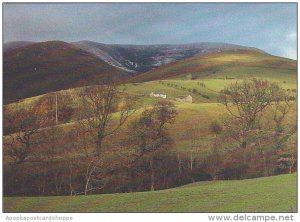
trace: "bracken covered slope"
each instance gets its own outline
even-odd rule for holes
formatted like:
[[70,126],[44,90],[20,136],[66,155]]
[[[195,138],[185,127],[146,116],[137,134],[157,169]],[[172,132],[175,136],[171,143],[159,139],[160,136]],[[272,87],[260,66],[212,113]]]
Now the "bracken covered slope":
[[53,91],[81,86],[95,84],[97,84],[110,78],[116,78],[121,81],[129,76],[129,74],[123,70],[119,69],[108,64],[94,55],[65,42],[55,41],[48,42],[38,43],[33,44],[13,50],[4,53],[3,74],[4,98],[5,103],[11,102],[12,100],[29,97]]

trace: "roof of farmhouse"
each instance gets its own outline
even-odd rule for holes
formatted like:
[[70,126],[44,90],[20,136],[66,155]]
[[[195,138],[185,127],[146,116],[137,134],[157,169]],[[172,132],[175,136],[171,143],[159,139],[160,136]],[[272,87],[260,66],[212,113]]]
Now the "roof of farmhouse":
[[166,93],[165,92],[155,91],[152,93],[157,94],[161,94],[166,95]]
[[189,96],[191,95],[180,95],[178,96],[177,97],[177,98],[184,99],[188,97]]

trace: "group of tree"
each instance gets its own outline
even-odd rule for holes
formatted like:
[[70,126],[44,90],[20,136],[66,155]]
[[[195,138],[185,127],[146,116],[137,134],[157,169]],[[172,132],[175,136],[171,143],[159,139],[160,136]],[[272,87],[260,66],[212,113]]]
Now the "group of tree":
[[[169,87],[171,87],[175,89],[180,89],[184,91],[188,91],[190,93],[194,93],[192,94],[198,95],[206,99],[210,99],[210,97],[202,92],[201,93],[200,89],[192,88],[190,88],[183,86],[178,85],[175,83],[163,81],[159,81],[160,84],[165,85]],[[207,87],[206,86],[204,83],[198,82],[197,82],[197,86],[198,85],[203,88]]]
[[[48,112],[49,98],[38,102],[33,108],[15,107],[11,116],[9,112],[5,112],[5,126],[13,130],[5,139],[5,146],[6,162],[5,168],[7,181],[5,188],[9,190],[13,187],[15,191],[19,185],[10,186],[21,173],[22,186],[27,183],[26,179],[35,180],[27,184],[36,184],[36,189],[32,191],[25,191],[41,195],[50,193],[58,195],[67,190],[67,185],[70,194],[87,194],[93,191],[102,189],[106,183],[103,175],[111,170],[105,158],[112,152],[103,148],[103,142],[117,133],[135,111],[135,98],[129,96],[118,90],[116,85],[112,83],[98,86],[84,88],[79,94],[81,107],[78,121],[71,123],[72,127],[65,129],[60,125],[55,125],[52,109]],[[155,153],[169,146],[172,140],[167,132],[168,125],[173,123],[177,113],[174,105],[167,101],[159,101],[151,108],[144,110],[140,116],[128,125],[128,136],[125,142],[130,145],[122,149],[128,154],[133,153],[129,156],[131,168],[143,159],[148,157],[151,170],[151,189],[154,189],[154,176],[153,157]],[[53,185],[46,185],[50,176]],[[20,192],[27,189],[23,186]]]
[[201,137],[196,127],[185,132],[182,139],[190,138],[192,149],[180,152],[173,148],[179,138],[173,138],[170,132],[178,113],[173,103],[167,100],[160,100],[153,105],[136,112],[136,99],[119,90],[114,83],[84,88],[78,95],[79,108],[76,121],[69,123],[67,127],[56,125],[55,111],[52,97],[38,102],[35,106],[24,108],[20,103],[14,107],[8,106],[4,107],[4,130],[7,135],[4,139],[4,195],[77,195],[95,193],[128,192],[169,188],[199,180],[226,179],[236,179],[294,172],[297,160],[295,147],[288,145],[296,133],[296,123],[291,112],[295,105],[295,92],[284,90],[276,84],[264,80],[252,79],[232,84],[225,88],[220,95],[220,101],[227,110],[228,115],[210,124],[211,140],[210,153],[206,156],[196,156],[192,147],[201,146],[195,142]]
[[[267,167],[272,161],[274,165],[276,161],[271,159],[275,156],[279,158],[286,146],[285,146],[291,137],[295,135],[297,127],[296,119],[290,113],[291,109],[295,109],[295,96],[292,91],[288,91],[280,87],[277,83],[273,83],[265,80],[256,79],[253,79],[231,84],[223,90],[219,100],[225,107],[228,113],[223,122],[224,126],[223,135],[224,140],[230,141],[230,145],[235,144],[233,146],[235,154],[239,153],[239,157],[242,161],[239,168],[246,168],[251,158],[256,157],[257,163],[261,158],[263,175],[267,176],[273,173],[274,169]],[[213,130],[218,130],[215,125]],[[290,153],[285,155],[294,155]]]

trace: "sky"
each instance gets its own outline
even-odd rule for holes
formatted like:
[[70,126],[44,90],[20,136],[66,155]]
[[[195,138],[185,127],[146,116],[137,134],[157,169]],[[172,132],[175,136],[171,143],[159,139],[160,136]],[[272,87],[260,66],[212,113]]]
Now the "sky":
[[17,41],[39,41],[59,40],[69,42],[87,40],[104,43],[123,44],[178,44],[200,42],[219,42],[230,43],[259,48],[271,54],[294,59],[297,59],[297,3],[123,3],[55,4],[10,4],[6,3],[3,7],[3,32],[4,42]]

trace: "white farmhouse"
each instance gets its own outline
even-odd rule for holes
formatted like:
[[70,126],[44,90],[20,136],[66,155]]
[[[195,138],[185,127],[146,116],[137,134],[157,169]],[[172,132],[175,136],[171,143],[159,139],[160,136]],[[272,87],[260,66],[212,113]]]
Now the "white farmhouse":
[[150,97],[154,97],[167,98],[167,95],[163,92],[151,92],[150,95]]

